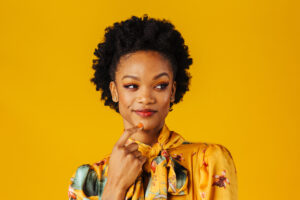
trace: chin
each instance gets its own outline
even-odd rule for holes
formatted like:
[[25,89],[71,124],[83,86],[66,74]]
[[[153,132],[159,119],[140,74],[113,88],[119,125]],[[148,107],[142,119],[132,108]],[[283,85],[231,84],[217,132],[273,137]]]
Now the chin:
[[156,129],[159,125],[160,127],[160,123],[159,122],[155,122],[150,120],[140,120],[138,123],[140,122],[143,123],[144,127],[144,130],[149,130]]

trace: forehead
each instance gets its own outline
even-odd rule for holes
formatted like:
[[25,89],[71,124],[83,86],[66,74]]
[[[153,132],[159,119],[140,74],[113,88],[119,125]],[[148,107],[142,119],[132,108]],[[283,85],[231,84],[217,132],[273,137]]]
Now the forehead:
[[131,74],[129,75],[144,76],[154,76],[160,73],[165,72],[169,74],[170,78],[174,77],[173,76],[173,72],[172,69],[171,64],[167,58],[166,58],[158,52],[154,51],[138,51],[133,53],[127,54],[121,57],[120,61],[117,67],[116,76],[121,76]]

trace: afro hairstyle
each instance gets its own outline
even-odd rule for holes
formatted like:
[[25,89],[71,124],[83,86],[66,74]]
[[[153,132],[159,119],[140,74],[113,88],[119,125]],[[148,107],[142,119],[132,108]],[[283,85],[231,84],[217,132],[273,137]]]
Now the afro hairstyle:
[[163,19],[162,20],[151,18],[150,19],[146,13],[141,18],[134,16],[124,21],[116,22],[111,26],[105,28],[104,41],[98,44],[94,52],[97,59],[93,59],[93,63],[92,67],[95,71],[93,77],[89,80],[96,85],[96,91],[102,90],[101,100],[104,100],[104,105],[113,109],[119,114],[119,109],[118,102],[112,101],[112,96],[109,87],[110,82],[115,80],[115,74],[118,62],[123,55],[141,50],[149,50],[156,51],[169,60],[173,69],[174,79],[176,83],[175,101],[170,103],[170,112],[173,105],[181,101],[186,91],[189,91],[189,85],[191,77],[190,73],[187,71],[193,62],[192,58],[189,57],[188,46],[184,45],[184,40],[180,33],[175,29],[174,25],[167,20]]

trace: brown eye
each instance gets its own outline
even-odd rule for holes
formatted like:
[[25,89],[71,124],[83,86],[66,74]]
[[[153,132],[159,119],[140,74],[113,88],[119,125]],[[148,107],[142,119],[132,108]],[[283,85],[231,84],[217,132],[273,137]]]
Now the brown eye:
[[137,85],[135,84],[129,84],[122,86],[127,89],[133,89],[137,88]]
[[169,84],[170,83],[164,83],[157,85],[157,86],[161,87],[158,89],[162,90],[166,88]]

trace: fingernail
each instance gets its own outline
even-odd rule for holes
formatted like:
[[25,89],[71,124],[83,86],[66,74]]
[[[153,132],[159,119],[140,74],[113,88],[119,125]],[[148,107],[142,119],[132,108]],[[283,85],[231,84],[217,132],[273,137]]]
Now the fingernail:
[[141,124],[140,122],[137,126],[139,127],[137,128],[142,128],[143,126],[142,122]]

